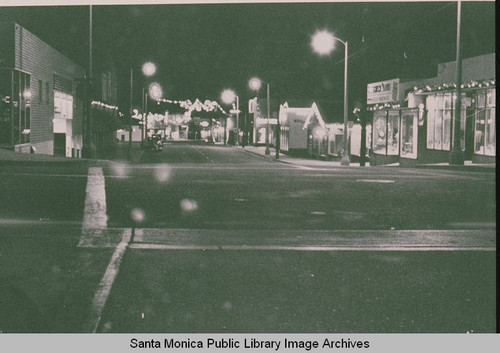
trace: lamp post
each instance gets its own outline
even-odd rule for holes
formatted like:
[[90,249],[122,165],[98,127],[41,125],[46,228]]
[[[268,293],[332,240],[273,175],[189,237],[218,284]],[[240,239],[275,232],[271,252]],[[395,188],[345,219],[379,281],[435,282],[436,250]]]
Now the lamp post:
[[347,140],[348,110],[348,42],[338,38],[326,30],[318,31],[312,36],[311,46],[316,53],[320,55],[329,55],[335,47],[335,41],[341,42],[344,46],[345,51],[344,82],[344,135],[343,152],[341,160],[341,165],[350,165],[350,158],[346,148],[348,147]]
[[249,85],[250,89],[257,91],[260,89],[262,83],[265,83],[267,86],[267,115],[266,134],[266,144],[265,155],[270,155],[269,142],[269,131],[270,109],[270,84],[258,78],[253,78],[249,81]]
[[[234,103],[236,100],[236,110],[233,109],[229,112],[233,113],[236,113],[236,136],[235,145],[238,146],[239,144],[239,112],[240,114],[239,105],[239,97],[235,92],[230,89],[226,89],[222,92],[221,97],[221,99],[224,103],[229,105]],[[227,118],[226,120],[226,127],[227,125]]]
[[96,157],[96,147],[94,143],[93,135],[92,130],[92,95],[93,89],[92,85],[93,59],[93,15],[93,9],[91,4],[89,7],[89,63],[87,89],[87,103],[86,101],[88,112],[86,118],[84,122],[84,134],[82,150],[82,157],[92,159]]
[[[132,67],[130,70],[130,108],[129,131],[129,139],[128,152],[130,157],[132,142],[132,124],[133,118],[132,120],[133,108],[133,90],[134,70]],[[149,77],[154,75],[156,71],[156,65],[151,62],[146,62],[142,67],[142,71],[144,76]],[[143,86],[141,96],[141,100],[143,115],[144,113],[144,104],[145,100],[144,85]],[[143,130],[141,133],[141,140],[143,139],[145,130],[144,123],[143,126]]]

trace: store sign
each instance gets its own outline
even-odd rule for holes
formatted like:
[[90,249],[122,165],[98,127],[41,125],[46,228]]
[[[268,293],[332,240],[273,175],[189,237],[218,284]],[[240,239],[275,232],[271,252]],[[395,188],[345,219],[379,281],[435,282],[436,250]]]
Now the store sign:
[[387,103],[391,102],[395,102],[399,101],[399,78],[391,80],[367,84],[367,104]]
[[257,113],[258,109],[258,105],[257,98],[255,98],[250,100],[249,101],[249,113]]

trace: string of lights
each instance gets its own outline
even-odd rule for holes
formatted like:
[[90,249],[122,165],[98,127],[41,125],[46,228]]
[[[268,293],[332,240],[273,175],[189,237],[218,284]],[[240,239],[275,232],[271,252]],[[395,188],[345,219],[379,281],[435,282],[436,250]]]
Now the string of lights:
[[202,111],[211,112],[219,110],[224,114],[227,115],[226,111],[222,108],[218,102],[214,101],[206,100],[202,103],[198,98],[193,102],[190,100],[179,100],[161,99],[157,99],[157,104],[164,103],[177,104],[181,107],[186,109],[190,113],[195,110],[199,112]]
[[[440,91],[451,91],[456,89],[456,83],[441,83],[443,84],[433,86],[427,85],[424,87],[418,88],[420,87],[414,87],[414,93],[424,93]],[[480,81],[474,80],[461,84],[461,88],[473,88],[496,87],[496,79],[489,79]]]

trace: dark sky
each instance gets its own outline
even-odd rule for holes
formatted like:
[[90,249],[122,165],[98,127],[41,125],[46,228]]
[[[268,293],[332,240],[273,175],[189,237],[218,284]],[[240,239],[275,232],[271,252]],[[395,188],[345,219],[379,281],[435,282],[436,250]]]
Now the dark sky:
[[[310,37],[318,29],[328,29],[340,38],[349,42],[349,78],[350,106],[365,99],[367,83],[394,78],[409,79],[435,76],[437,63],[455,60],[457,2],[398,2],[394,3],[312,3],[168,5],[116,6],[93,6],[93,61],[95,66],[114,64],[120,76],[121,111],[127,111],[130,66],[138,69],[146,60],[157,63],[158,71],[154,79],[163,86],[165,99],[218,99],[223,88],[232,88],[239,94],[242,102],[256,95],[248,89],[248,80],[256,75],[271,84],[271,96],[282,102],[286,100],[309,103],[314,100],[340,117],[327,120],[341,120],[343,99],[344,51],[340,44],[329,56],[320,57],[311,50]],[[0,7],[0,21],[16,21],[67,56],[84,66],[88,66],[88,50],[89,8],[84,6],[60,6],[56,7]],[[466,57],[495,52],[495,2],[462,2],[462,55]]]

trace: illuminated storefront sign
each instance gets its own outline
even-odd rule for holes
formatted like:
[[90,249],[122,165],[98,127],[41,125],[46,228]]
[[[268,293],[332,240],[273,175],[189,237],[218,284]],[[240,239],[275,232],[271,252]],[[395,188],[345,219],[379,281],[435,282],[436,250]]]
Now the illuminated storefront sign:
[[373,104],[391,102],[395,102],[399,101],[399,89],[398,91],[399,83],[399,78],[391,80],[367,84],[367,104]]
[[[256,118],[256,124],[258,125],[262,125],[267,124],[267,118]],[[277,125],[278,122],[276,118],[270,118],[269,120],[269,124],[272,125]]]

